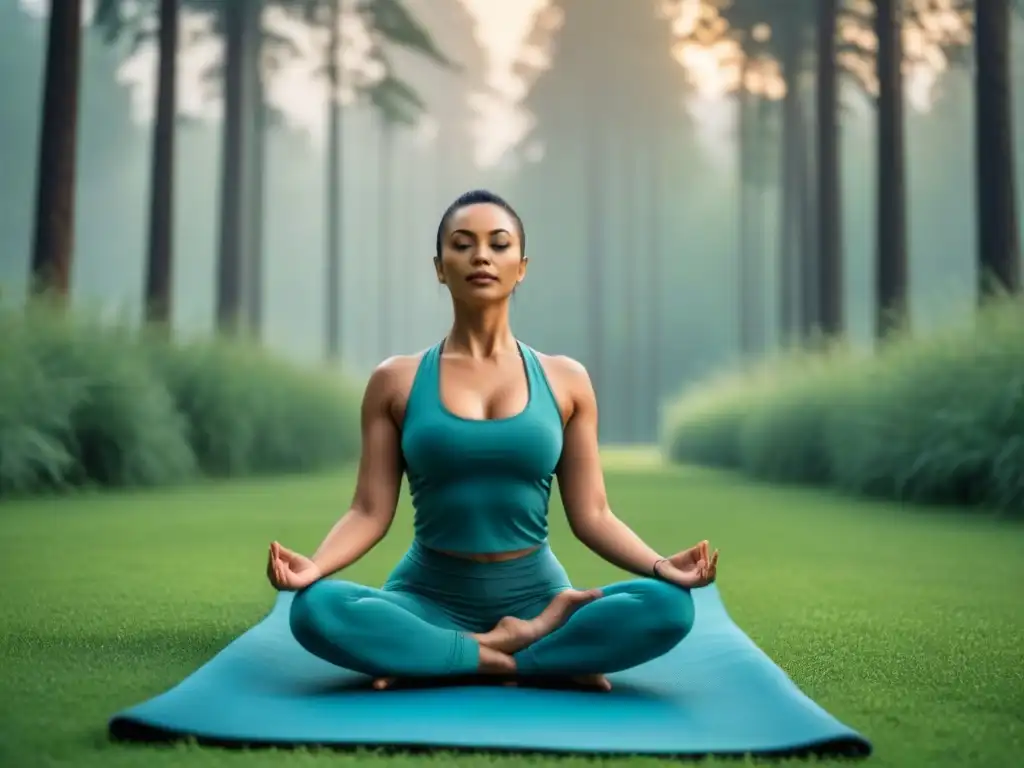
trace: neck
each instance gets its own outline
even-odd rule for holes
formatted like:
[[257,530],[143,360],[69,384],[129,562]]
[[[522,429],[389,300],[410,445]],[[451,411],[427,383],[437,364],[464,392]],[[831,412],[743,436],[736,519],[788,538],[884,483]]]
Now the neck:
[[460,350],[475,358],[485,358],[498,356],[517,350],[516,340],[510,326],[507,302],[491,307],[468,307],[458,304],[454,304],[454,318],[445,346],[447,350]]

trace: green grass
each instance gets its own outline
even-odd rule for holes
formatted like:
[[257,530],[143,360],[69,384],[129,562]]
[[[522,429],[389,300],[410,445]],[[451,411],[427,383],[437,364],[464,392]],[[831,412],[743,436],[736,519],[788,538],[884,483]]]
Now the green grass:
[[[978,514],[915,512],[893,505],[860,503],[815,491],[764,487],[708,471],[658,468],[645,459],[636,466],[609,470],[608,483],[615,509],[657,548],[670,552],[706,536],[722,549],[720,587],[732,616],[817,702],[874,741],[876,766],[1008,766],[1016,763],[1024,741],[1024,615],[1019,590],[1024,581],[1022,530]],[[445,765],[583,765],[586,761],[475,755],[422,757],[299,751],[245,753],[185,746],[166,748],[108,744],[104,727],[110,715],[172,686],[264,615],[274,598],[263,577],[265,547],[272,537],[309,552],[349,500],[352,477],[341,475],[248,483],[216,483],[197,488],[4,503],[0,518],[4,596],[0,609],[0,764],[28,768],[47,766],[180,766]],[[557,505],[553,510],[555,548],[579,584],[600,584],[618,576],[569,537]],[[404,505],[392,535],[349,575],[378,584],[409,542],[409,508]],[[601,760],[606,766],[654,766],[659,760]]]

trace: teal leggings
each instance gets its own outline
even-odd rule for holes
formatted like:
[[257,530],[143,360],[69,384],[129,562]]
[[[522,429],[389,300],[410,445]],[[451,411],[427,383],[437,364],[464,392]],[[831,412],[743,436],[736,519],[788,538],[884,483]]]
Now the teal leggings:
[[[564,570],[547,545],[521,559],[487,564],[444,555],[414,543],[381,590],[331,578],[318,582],[295,595],[290,614],[291,633],[308,652],[342,667],[371,676],[432,677],[475,673],[479,664],[479,645],[469,634],[487,632],[504,616],[532,619],[546,607],[555,595],[571,586]],[[561,628],[515,655],[519,675],[574,675],[614,673],[649,661],[671,650],[690,632],[694,621],[694,605],[689,591],[654,579],[638,579],[605,586],[601,597],[579,609]]]

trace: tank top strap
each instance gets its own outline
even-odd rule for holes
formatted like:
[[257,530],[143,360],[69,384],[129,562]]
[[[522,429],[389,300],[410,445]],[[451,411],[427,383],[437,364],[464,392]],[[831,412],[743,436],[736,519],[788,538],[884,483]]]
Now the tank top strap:
[[553,407],[561,419],[560,410],[555,395],[537,352],[531,346],[518,342],[525,363],[530,391],[534,394],[531,398],[531,405],[539,405],[546,404]]
[[444,341],[440,341],[426,350],[420,359],[410,392],[406,409],[407,415],[414,410],[422,412],[423,408],[439,407],[440,386],[439,379],[439,361],[440,351]]

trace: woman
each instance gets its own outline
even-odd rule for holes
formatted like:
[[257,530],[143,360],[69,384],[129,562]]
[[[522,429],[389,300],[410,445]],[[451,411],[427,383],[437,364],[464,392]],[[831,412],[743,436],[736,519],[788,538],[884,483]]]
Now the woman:
[[[466,674],[571,677],[606,691],[610,686],[604,675],[648,662],[676,646],[691,630],[695,613],[690,591],[715,579],[718,553],[709,554],[707,541],[665,558],[640,540],[608,507],[598,450],[596,397],[584,367],[569,358],[541,354],[516,341],[509,324],[509,298],[526,275],[525,234],[521,219],[506,202],[489,191],[464,194],[445,212],[437,232],[435,266],[437,280],[450,290],[455,318],[446,339],[420,354],[387,359],[371,374],[362,403],[362,453],[353,503],[310,559],[272,542],[268,560],[268,579],[279,590],[297,590],[289,619],[294,637],[311,653],[346,668],[373,676],[379,690],[402,676],[429,677]],[[574,534],[595,553],[620,568],[647,577],[586,591],[575,590],[548,545],[547,509],[554,475]],[[393,520],[404,472],[408,477],[414,508],[415,541],[381,590],[327,577],[356,562],[386,535]]]

